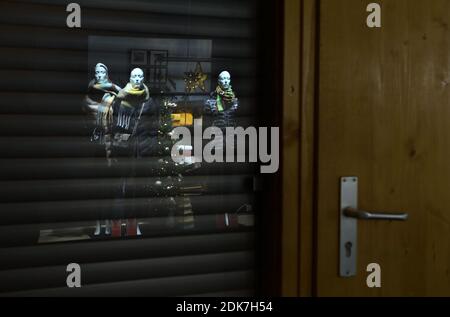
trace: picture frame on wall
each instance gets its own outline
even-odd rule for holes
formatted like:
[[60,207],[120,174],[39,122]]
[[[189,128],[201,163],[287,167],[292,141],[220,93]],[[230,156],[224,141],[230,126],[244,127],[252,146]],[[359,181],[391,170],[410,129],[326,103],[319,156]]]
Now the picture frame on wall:
[[148,63],[148,52],[145,50],[131,50],[131,65],[136,66],[146,66]]

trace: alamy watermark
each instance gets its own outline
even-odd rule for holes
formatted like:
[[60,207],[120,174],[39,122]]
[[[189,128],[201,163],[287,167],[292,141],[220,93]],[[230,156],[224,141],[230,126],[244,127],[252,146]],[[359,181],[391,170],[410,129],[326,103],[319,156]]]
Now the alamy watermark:
[[[193,147],[191,131],[185,127],[176,127],[172,133],[172,139],[177,141],[172,148],[171,154],[174,162],[182,164],[190,153],[184,153],[193,149],[193,156],[196,163],[206,162],[207,163],[232,163],[236,162],[241,163],[261,163],[260,171],[264,174],[276,173],[279,168],[279,151],[280,147],[279,132],[279,127],[274,127],[270,128],[264,127],[257,128],[253,127],[249,127],[245,129],[242,127],[228,127],[223,129],[216,127],[209,127],[203,131],[201,120],[194,120],[194,128]],[[207,140],[210,142],[203,146],[203,140]]]
[[81,288],[81,267],[79,264],[75,263],[69,263],[71,264],[67,265],[66,272],[71,273],[67,276],[66,280],[66,283],[68,288]]

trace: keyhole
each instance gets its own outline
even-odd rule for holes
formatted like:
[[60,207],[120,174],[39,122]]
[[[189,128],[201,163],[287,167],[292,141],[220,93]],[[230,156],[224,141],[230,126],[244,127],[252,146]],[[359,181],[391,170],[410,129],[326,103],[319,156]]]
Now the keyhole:
[[346,257],[350,258],[352,253],[352,246],[353,246],[351,242],[347,242],[345,245],[346,251]]

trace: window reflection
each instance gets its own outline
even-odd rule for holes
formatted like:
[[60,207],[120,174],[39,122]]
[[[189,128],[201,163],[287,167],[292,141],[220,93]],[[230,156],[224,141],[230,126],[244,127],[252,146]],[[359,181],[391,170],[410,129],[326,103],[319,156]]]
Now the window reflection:
[[[95,154],[103,153],[103,157],[96,157],[95,168],[109,177],[98,179],[98,174],[92,176],[93,180],[67,184],[76,187],[82,201],[73,200],[72,208],[62,211],[61,222],[45,224],[45,215],[40,221],[38,242],[43,244],[90,240],[135,238],[248,230],[254,226],[253,168],[250,164],[204,163],[196,162],[190,148],[184,148],[184,157],[182,163],[175,163],[170,156],[175,141],[171,139],[171,133],[175,127],[186,127],[193,130],[195,123],[224,129],[231,126],[236,126],[240,108],[237,90],[232,85],[232,74],[224,69],[216,69],[217,58],[212,58],[213,44],[211,40],[162,39],[156,38],[126,38],[91,36],[89,40],[89,84],[82,107],[86,115],[84,124],[90,132],[89,141],[95,148]],[[52,215],[49,219],[57,219],[57,204],[46,211]],[[227,61],[220,60],[220,65],[227,65]],[[69,212],[73,222],[67,222]],[[225,146],[223,139],[215,140]],[[84,200],[91,196],[93,200]],[[89,195],[90,190],[96,194]]]

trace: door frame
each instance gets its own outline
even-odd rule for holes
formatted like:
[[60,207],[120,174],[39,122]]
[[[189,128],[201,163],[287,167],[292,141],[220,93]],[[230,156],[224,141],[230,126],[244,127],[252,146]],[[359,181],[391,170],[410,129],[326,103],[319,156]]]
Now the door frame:
[[315,295],[316,239],[316,175],[317,141],[316,120],[318,75],[319,31],[319,0],[284,0],[283,65],[282,149],[281,157],[282,174],[281,267],[281,295],[291,297],[309,297]]

